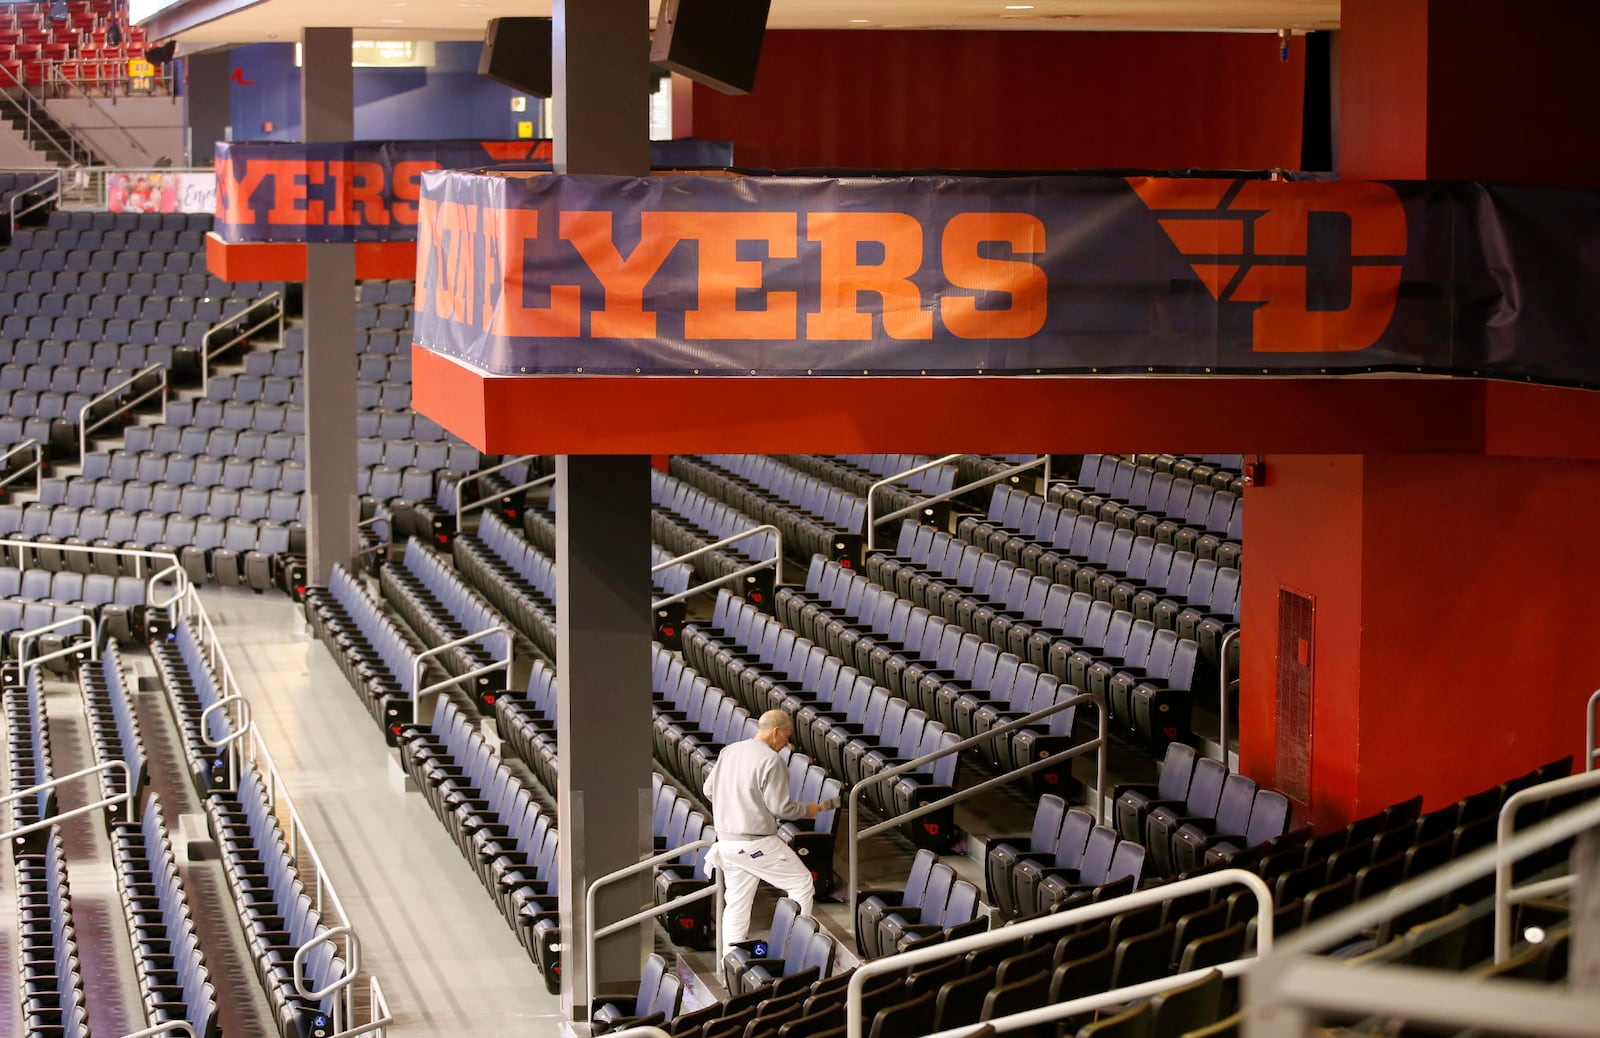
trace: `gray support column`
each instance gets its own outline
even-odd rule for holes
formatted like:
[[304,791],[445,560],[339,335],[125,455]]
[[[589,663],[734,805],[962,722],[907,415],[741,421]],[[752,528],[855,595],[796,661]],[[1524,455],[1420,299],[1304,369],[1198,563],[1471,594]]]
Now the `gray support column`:
[[[307,489],[304,513],[307,530],[309,580],[314,584],[327,584],[335,562],[350,562],[357,550],[356,438],[355,255],[353,244],[309,244],[303,297],[306,334],[303,380],[305,401]],[[351,28],[304,28],[301,98],[305,141],[348,141],[354,138]]]
[[[634,863],[651,847],[649,817],[651,754],[649,696],[650,599],[649,466],[648,457],[571,457],[558,458],[557,508],[560,807],[560,858],[563,960],[562,1004],[571,1019],[587,1018],[582,994],[591,971],[599,983],[635,980],[647,943],[647,928],[609,938],[597,950],[596,964],[583,962],[585,939],[595,921],[584,918],[586,890],[593,879]],[[554,167],[560,173],[648,175],[648,94],[650,87],[646,10],[635,0],[553,0]],[[600,898],[596,909],[602,924],[632,915],[649,899],[644,878],[617,884]]]
[[[585,937],[597,924],[586,916],[586,892],[592,879],[639,861],[650,847],[650,659],[651,621],[649,459],[645,456],[562,456],[557,459],[558,661],[559,695],[558,716],[562,1005],[572,1019],[586,1018],[583,994],[591,968],[600,983],[636,980],[649,926],[603,939],[594,964],[584,963]],[[630,916],[649,900],[646,875],[603,889],[596,906],[600,925]]]

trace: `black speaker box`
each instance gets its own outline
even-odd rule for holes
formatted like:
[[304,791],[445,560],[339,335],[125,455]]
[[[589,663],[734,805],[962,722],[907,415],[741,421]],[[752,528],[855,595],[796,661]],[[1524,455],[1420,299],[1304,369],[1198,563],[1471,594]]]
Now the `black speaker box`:
[[488,21],[478,73],[528,94],[543,98],[553,95],[551,18],[501,17]]
[[650,61],[727,94],[747,94],[753,89],[771,0],[661,0],[650,53]]

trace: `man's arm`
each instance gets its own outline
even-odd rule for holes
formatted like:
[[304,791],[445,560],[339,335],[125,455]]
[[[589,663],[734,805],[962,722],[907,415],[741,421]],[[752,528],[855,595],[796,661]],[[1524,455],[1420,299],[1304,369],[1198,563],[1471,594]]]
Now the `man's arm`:
[[822,806],[815,803],[799,803],[790,797],[787,771],[775,761],[765,768],[761,777],[761,792],[766,805],[777,820],[797,820],[803,818],[815,818]]

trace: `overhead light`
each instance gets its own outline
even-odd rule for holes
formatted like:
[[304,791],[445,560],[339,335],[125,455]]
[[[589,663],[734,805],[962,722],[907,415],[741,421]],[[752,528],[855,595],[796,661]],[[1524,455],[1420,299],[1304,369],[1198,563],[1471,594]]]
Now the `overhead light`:
[[1005,5],[1005,10],[1031,10],[1035,8],[1035,5],[1031,4],[1009,4]]
[[849,20],[850,24],[870,24],[870,20],[863,18],[855,18]]
[[381,20],[381,24],[404,24],[403,19],[395,18],[386,18]]

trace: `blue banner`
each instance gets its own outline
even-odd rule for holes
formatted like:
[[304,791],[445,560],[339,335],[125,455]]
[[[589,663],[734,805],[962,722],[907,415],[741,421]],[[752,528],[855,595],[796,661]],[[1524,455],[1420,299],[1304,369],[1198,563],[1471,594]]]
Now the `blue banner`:
[[[439,169],[479,169],[496,164],[513,164],[518,168],[547,168],[553,154],[550,140],[456,141],[302,143],[298,142],[237,142],[216,144],[216,163],[218,190],[215,232],[226,242],[378,242],[415,240],[422,173]],[[651,142],[651,164],[663,168],[728,167],[732,162],[732,142],[688,139]]]

